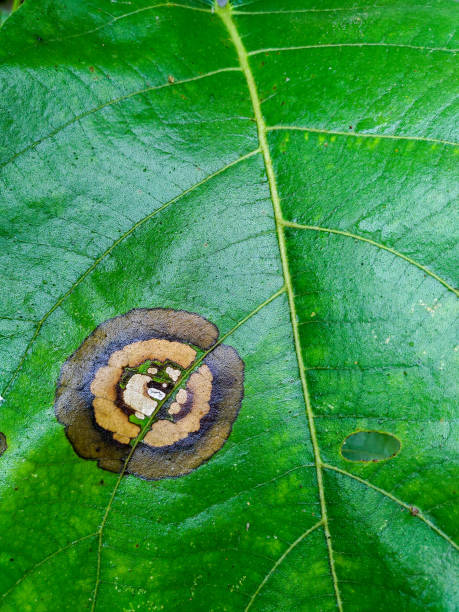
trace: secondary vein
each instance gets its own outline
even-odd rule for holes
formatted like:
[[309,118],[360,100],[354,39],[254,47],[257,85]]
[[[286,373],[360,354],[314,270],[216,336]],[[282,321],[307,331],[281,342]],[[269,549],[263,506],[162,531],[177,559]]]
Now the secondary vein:
[[[369,481],[335,466],[327,464],[323,464],[324,469],[334,471],[340,474],[357,481],[365,486],[374,490],[385,496],[404,508],[411,512],[414,508],[391,493],[373,484]],[[414,516],[425,523],[436,533],[450,544],[455,550],[459,551],[459,546],[444,532],[439,528],[418,509]]]
[[406,135],[398,135],[358,132],[348,132],[307,127],[283,125],[275,125],[267,128],[267,131],[278,131],[282,130],[289,131],[303,131],[312,133],[336,135],[341,136],[361,138],[386,139],[393,140],[400,140],[411,141],[428,142],[436,144],[441,144],[453,146],[458,146],[459,143],[452,141],[428,137],[421,137]]
[[322,519],[298,537],[284,552],[277,560],[259,585],[250,599],[248,604],[243,612],[247,612],[251,608],[256,597],[278,567],[284,560],[293,549],[299,544],[310,534],[317,529],[324,523]]
[[83,273],[71,286],[56,302],[48,312],[37,322],[37,326],[33,335],[26,347],[24,352],[17,366],[2,392],[4,397],[14,381],[21,368],[30,349],[38,336],[43,325],[49,317],[82,282],[113,250],[117,246],[142,225],[159,213],[188,194],[218,175],[235,165],[259,153],[261,149],[256,149],[243,156],[242,156],[226,165],[185,190],[180,194],[153,211],[138,221],[127,230],[102,253]]
[[240,67],[224,67],[208,73],[187,78],[180,80],[165,83],[160,85],[150,86],[107,101],[93,108],[83,112],[64,123],[56,128],[51,132],[31,143],[0,164],[0,169],[5,167],[23,154],[33,149],[45,141],[54,136],[71,125],[85,118],[106,108],[134,97],[154,91],[176,86],[179,85],[214,76],[221,73],[240,71]]
[[386,251],[404,260],[418,268],[442,284],[446,288],[457,296],[459,296],[459,291],[438,275],[426,267],[415,260],[392,248],[368,238],[343,230],[310,225],[299,224],[294,222],[284,221],[283,223],[286,227],[290,227],[295,229],[306,230],[328,233],[344,236],[367,243],[378,248]]
[[274,53],[290,51],[325,48],[344,47],[375,47],[398,48],[405,48],[422,51],[433,52],[447,52],[455,54],[458,50],[453,48],[416,46],[417,45],[379,42],[358,42],[354,43],[333,43],[315,44],[286,47],[277,47],[259,49],[251,51],[247,54],[250,56],[265,53]]

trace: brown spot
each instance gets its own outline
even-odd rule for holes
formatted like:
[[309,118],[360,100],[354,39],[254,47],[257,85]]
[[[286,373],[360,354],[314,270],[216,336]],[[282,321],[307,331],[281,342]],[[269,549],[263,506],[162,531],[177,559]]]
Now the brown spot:
[[109,366],[102,366],[97,372],[91,384],[90,389],[94,396],[113,401],[115,401],[117,396],[116,390],[116,386],[122,374],[122,369]]
[[171,75],[169,75],[168,78],[168,82],[172,84],[173,83],[175,82],[175,78]]
[[419,511],[420,512],[418,508],[414,506],[410,506],[409,509],[409,511],[412,516],[416,516],[419,515]]
[[[218,329],[210,322],[196,314],[164,309],[138,309],[102,323],[63,365],[56,393],[55,412],[75,450],[81,457],[96,460],[101,468],[120,473],[132,448],[130,444],[140,432],[140,427],[128,419],[134,410],[140,417],[142,411],[124,401],[127,388],[135,376],[132,386],[144,401],[153,402],[148,395],[154,395],[149,376],[144,374],[146,369],[134,370],[149,360],[176,364],[185,370],[191,366],[197,355],[196,347],[203,351],[211,349],[218,337]],[[183,475],[193,470],[219,450],[227,438],[240,408],[243,391],[243,363],[233,348],[221,345],[213,349],[189,377],[185,389],[180,389],[172,400],[163,399],[164,404],[158,404],[158,415],[147,406],[153,420],[150,430],[137,446],[125,471],[150,480]],[[180,380],[181,371],[169,365],[166,370],[168,376],[173,376],[169,389]],[[158,370],[152,367],[146,371],[153,378]],[[131,368],[126,385],[125,368]]]
[[123,350],[115,351],[110,357],[108,364],[113,367],[120,368],[125,368],[128,364],[128,354]]
[[153,447],[143,442],[138,445],[129,463],[128,470],[129,472],[148,479],[159,479],[167,477],[177,477],[189,473],[209,459],[221,448],[231,432],[232,426],[239,412],[243,394],[243,380],[244,364],[235,350],[231,347],[224,345],[220,345],[210,352],[203,362],[208,368],[212,376],[212,388],[209,403],[210,408],[208,413],[202,416],[199,430],[195,432],[190,432],[188,436],[166,447]]
[[7,442],[6,437],[4,433],[0,432],[0,457],[7,449]]

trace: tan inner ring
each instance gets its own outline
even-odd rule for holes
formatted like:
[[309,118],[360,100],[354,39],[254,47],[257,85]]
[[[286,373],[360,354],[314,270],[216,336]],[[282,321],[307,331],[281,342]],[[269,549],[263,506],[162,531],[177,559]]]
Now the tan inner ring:
[[[103,366],[97,371],[90,388],[94,396],[93,405],[96,422],[105,430],[112,432],[114,439],[121,443],[127,444],[140,433],[140,426],[130,422],[128,416],[115,402],[117,398],[117,386],[125,367],[136,367],[148,359],[163,361],[168,360],[173,361],[185,369],[189,368],[196,356],[196,351],[187,344],[160,339],[153,339],[129,344],[111,355],[107,366]],[[201,419],[210,411],[210,400],[213,378],[209,368],[204,363],[189,379],[185,390],[179,390],[168,411],[171,416],[179,413],[182,406],[191,394],[192,404],[191,409],[186,415],[174,422],[167,420],[156,421],[144,438],[145,443],[155,447],[168,446],[187,437],[190,433],[199,431]],[[132,409],[136,411],[140,405],[146,409],[145,414],[152,413],[157,404],[147,394],[143,379],[149,377],[142,375],[135,375],[140,377],[132,394]]]

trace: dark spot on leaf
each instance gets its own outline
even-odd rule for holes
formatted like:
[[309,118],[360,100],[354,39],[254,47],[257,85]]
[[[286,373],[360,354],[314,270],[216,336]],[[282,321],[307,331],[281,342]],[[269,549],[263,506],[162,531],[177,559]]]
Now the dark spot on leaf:
[[76,453],[83,458],[97,460],[100,468],[120,473],[129,457],[125,473],[152,480],[185,475],[200,466],[222,447],[230,433],[242,401],[244,364],[234,349],[222,344],[217,346],[218,328],[202,317],[193,313],[166,309],[136,309],[101,324],[68,359],[62,368],[56,392],[55,411]]
[[7,442],[5,434],[4,435],[1,431],[0,434],[0,457],[7,449]]

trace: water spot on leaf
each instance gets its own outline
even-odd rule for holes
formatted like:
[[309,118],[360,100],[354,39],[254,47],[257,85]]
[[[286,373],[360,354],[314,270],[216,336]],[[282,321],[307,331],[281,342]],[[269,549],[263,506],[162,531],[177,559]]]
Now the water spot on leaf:
[[341,453],[344,458],[353,462],[375,462],[380,461],[394,457],[399,453],[401,446],[399,439],[393,435],[388,433],[377,431],[359,431],[349,435],[344,441],[341,448]]

